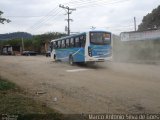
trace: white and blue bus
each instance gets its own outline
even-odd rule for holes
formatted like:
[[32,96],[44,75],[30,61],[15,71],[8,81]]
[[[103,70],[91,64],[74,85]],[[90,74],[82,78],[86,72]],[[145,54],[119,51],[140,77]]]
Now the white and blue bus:
[[110,32],[102,31],[88,31],[90,32],[86,32],[78,34],[65,37],[53,40],[51,40],[51,58],[61,61],[69,62],[69,64],[80,63],[97,62],[101,62],[110,59],[111,57],[112,50],[111,49],[111,34]]

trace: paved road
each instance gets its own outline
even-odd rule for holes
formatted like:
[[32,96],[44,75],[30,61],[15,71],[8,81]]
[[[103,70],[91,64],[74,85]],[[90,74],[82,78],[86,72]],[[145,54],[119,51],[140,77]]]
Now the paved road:
[[55,109],[63,113],[140,113],[149,112],[156,113],[160,112],[160,66],[158,65],[135,64],[123,63],[115,63],[111,62],[98,64],[93,67],[81,66],[71,66],[66,63],[57,63],[48,58],[41,56],[28,57],[24,56],[0,56],[0,76],[4,77],[16,83],[29,93],[30,97],[43,102],[50,107]]

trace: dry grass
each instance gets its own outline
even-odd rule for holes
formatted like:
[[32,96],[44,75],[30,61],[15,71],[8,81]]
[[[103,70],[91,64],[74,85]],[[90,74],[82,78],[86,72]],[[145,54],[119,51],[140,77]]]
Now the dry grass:
[[18,119],[28,120],[32,119],[37,120],[44,120],[42,119],[51,120],[53,119],[60,120],[62,119],[62,115],[49,108],[41,102],[35,101],[32,99],[28,97],[24,94],[23,90],[22,90],[17,86],[13,83],[12,83],[7,80],[0,77],[0,114],[17,115],[19,115],[19,117]]

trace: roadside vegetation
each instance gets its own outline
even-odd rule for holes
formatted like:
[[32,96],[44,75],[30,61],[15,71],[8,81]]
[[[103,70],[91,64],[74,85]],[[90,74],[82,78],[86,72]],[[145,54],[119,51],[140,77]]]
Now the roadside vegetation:
[[145,16],[143,18],[142,22],[138,27],[138,31],[143,31],[153,29],[160,29],[160,13],[159,15],[160,11],[160,4],[157,8],[153,9],[151,13],[149,13]]
[[53,110],[49,108],[41,102],[35,101],[27,96],[27,95],[23,90],[13,83],[1,77],[0,78],[0,114],[15,115],[19,115],[18,120],[45,120],[62,120],[62,114],[58,113],[58,112]]
[[[2,46],[4,46],[4,45],[11,45],[11,46],[22,46],[22,38],[23,38],[23,42],[24,42],[24,49],[28,51],[35,51],[39,53],[44,53],[45,52],[45,46],[46,44],[49,44],[50,41],[53,39],[56,39],[62,37],[62,36],[66,36],[66,34],[65,33],[53,32],[52,33],[45,33],[45,34],[41,34],[41,35],[32,35],[32,37],[29,38],[25,38],[25,36],[24,37],[22,37],[23,36],[23,34],[27,34],[27,33],[24,33],[22,34],[21,32],[20,33],[16,33],[16,34],[10,33],[10,34],[7,34],[5,35],[5,40],[2,39],[0,36],[0,49],[2,49]],[[18,35],[21,36],[21,37],[18,37]],[[12,36],[10,34],[13,34]],[[21,33],[21,35],[19,35]],[[8,38],[7,38],[8,35]],[[16,38],[17,37],[17,38]]]

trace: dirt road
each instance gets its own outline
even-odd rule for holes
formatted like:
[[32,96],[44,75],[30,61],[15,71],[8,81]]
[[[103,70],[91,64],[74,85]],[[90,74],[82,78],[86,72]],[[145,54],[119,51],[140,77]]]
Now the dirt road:
[[160,112],[160,65],[153,65],[121,63],[115,63],[111,62],[107,63],[102,63],[93,68],[89,67],[75,66],[71,66],[65,63],[57,63],[53,62],[50,58],[46,58],[42,56],[27,57],[21,56],[0,56],[0,76],[7,78],[12,81],[16,83],[27,91],[34,99],[43,101],[46,105],[59,111],[63,113],[142,113],[146,112],[152,113],[156,113]]

